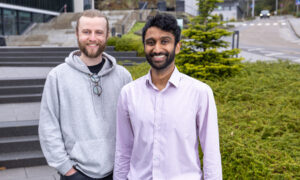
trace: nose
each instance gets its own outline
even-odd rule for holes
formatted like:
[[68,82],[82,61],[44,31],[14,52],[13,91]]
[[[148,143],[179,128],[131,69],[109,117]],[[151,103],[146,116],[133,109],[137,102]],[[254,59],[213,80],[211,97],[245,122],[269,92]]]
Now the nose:
[[161,47],[160,43],[156,43],[153,50],[153,53],[160,53],[161,51]]
[[95,33],[93,32],[92,32],[89,37],[90,42],[91,41],[95,41],[96,39]]

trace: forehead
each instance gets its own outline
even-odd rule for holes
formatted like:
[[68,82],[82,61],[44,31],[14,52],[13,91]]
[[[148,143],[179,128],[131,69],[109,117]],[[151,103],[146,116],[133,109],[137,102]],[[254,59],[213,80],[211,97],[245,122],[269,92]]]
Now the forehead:
[[165,31],[157,27],[151,27],[146,31],[145,36],[145,40],[150,39],[155,39],[157,40],[163,38],[169,38],[174,40],[175,38],[174,36],[171,32]]
[[103,17],[88,17],[82,16],[79,20],[79,25],[78,27],[82,29],[89,28],[102,29],[106,29],[107,25],[106,19]]

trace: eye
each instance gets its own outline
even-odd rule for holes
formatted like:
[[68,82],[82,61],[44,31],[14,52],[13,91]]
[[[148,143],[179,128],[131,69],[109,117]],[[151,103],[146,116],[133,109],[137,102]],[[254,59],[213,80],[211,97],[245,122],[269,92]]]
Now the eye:
[[161,44],[165,45],[169,43],[169,41],[167,40],[163,40],[162,39]]
[[84,34],[88,34],[91,33],[87,30],[83,30],[82,33]]
[[97,36],[98,35],[101,35],[105,33],[102,31],[96,31]]
[[147,42],[146,40],[146,45],[151,46],[155,45],[155,42],[152,40],[148,40]]

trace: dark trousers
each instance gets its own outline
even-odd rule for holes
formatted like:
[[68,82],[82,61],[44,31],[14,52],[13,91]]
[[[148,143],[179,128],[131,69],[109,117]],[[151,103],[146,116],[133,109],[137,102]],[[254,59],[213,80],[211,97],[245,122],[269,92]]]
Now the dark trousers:
[[61,176],[60,180],[113,180],[113,176],[112,174],[106,177],[102,178],[92,178],[87,176],[81,172],[77,170],[78,171],[74,174],[70,176],[66,176],[62,175]]

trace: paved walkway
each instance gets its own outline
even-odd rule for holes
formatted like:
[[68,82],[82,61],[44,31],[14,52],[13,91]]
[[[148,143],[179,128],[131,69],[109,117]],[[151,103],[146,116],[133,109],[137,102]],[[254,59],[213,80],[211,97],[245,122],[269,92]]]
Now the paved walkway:
[[[38,166],[34,167],[20,168],[4,170],[0,170],[0,179],[3,180],[59,180],[59,176],[55,170],[47,166]],[[0,121],[10,121],[27,120],[31,120],[38,119],[40,103],[20,103],[18,104],[4,104],[0,105],[0,115],[1,113]],[[0,67],[0,79],[9,79],[22,77],[23,78],[37,78],[46,77],[48,73],[52,68],[20,67]],[[274,58],[270,57],[263,56],[243,51],[240,54],[240,56],[245,58],[245,61],[254,62],[257,60],[275,60]],[[288,17],[290,25],[292,26],[294,31],[300,39],[300,20],[293,17]]]
[[0,179],[3,180],[59,180],[60,178],[56,170],[48,166],[36,166],[36,167],[16,168],[14,169],[0,170]]

